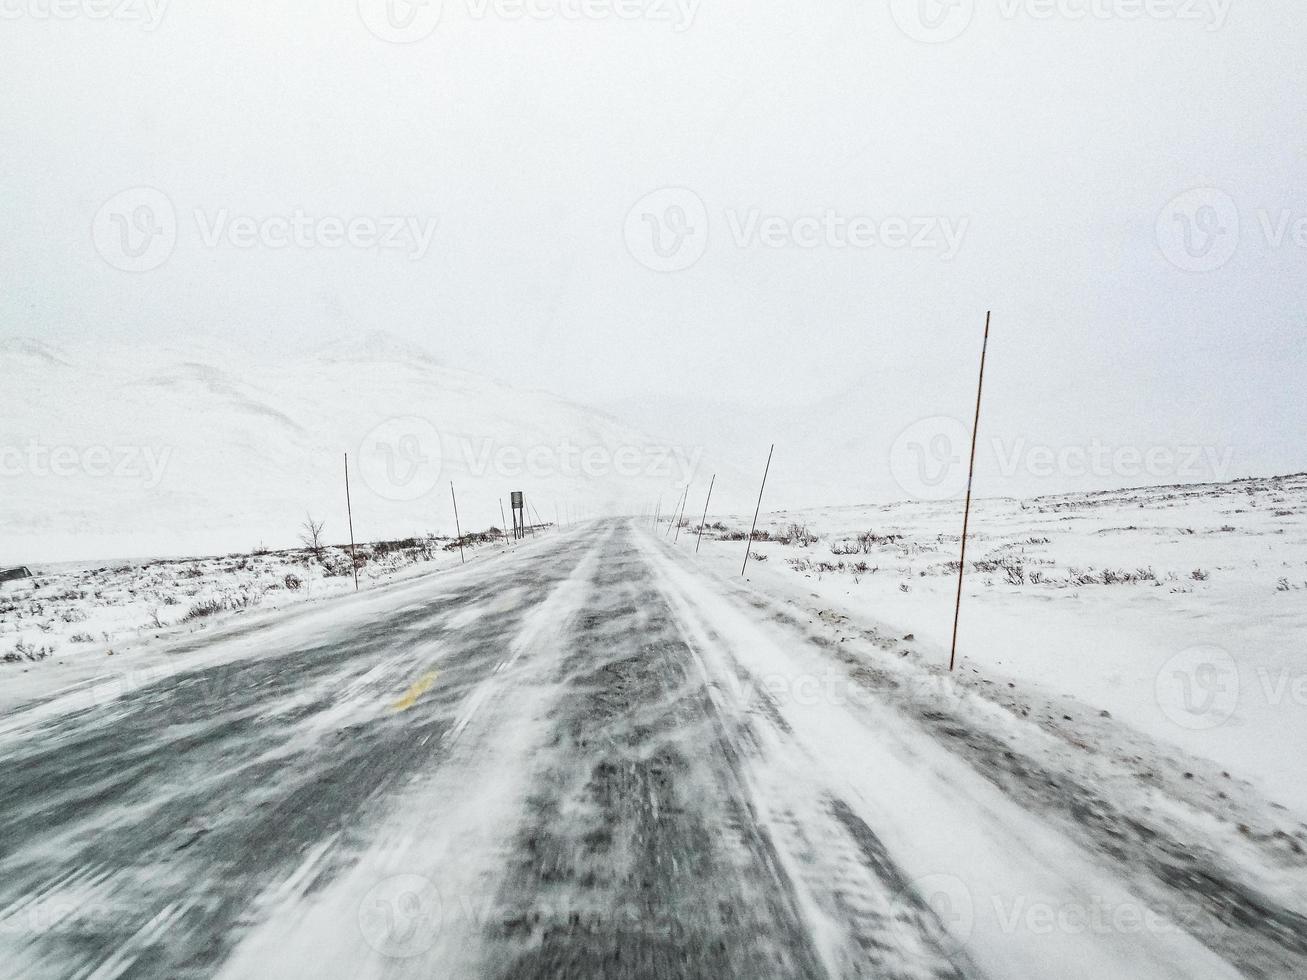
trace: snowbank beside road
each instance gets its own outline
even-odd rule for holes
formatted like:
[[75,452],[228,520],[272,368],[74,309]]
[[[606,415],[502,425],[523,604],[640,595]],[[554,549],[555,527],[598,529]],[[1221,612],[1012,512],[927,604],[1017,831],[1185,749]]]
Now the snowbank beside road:
[[[979,500],[973,509],[959,643],[960,669],[1002,683],[1070,699],[1050,720],[1102,711],[1146,734],[1212,761],[1218,769],[1251,779],[1270,798],[1307,814],[1307,791],[1293,747],[1307,744],[1307,668],[1300,659],[1307,619],[1307,477],[1297,476],[1214,485],[1066,495],[1025,501]],[[759,526],[772,540],[754,542],[748,576],[754,584],[787,599],[857,621],[870,617],[914,638],[907,646],[926,662],[947,664],[956,586],[961,503],[953,501],[766,513]],[[745,543],[711,530],[703,537],[702,556],[725,574],[738,575]],[[736,534],[752,515],[720,518]],[[804,546],[791,525],[818,537]],[[693,551],[694,537],[683,531],[679,547]]]

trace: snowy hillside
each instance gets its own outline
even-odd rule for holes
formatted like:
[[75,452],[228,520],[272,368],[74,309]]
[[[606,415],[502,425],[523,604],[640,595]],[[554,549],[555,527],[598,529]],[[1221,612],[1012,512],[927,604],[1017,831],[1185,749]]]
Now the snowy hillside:
[[351,454],[355,530],[360,541],[455,530],[449,483],[456,482],[464,530],[501,524],[500,499],[521,488],[543,523],[617,507],[633,509],[663,493],[669,500],[688,479],[707,481],[709,463],[698,447],[666,443],[597,412],[541,392],[518,390],[484,376],[446,368],[424,351],[382,334],[277,361],[205,343],[160,348],[56,348],[28,339],[1,342],[4,384],[0,391],[0,478],[5,506],[0,513],[0,563],[211,553],[293,545],[307,512],[327,522],[326,535],[335,544],[347,538],[342,454]]

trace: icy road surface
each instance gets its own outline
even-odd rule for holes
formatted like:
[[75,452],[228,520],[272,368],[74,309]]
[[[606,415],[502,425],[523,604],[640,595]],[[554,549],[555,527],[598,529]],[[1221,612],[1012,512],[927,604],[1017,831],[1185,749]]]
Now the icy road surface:
[[331,612],[291,612],[282,622],[198,634],[178,644],[163,675],[87,695],[84,690],[26,706],[0,721],[0,976],[5,978],[766,977],[1200,978],[1307,975],[1307,922],[1268,888],[1118,810],[1095,788],[1022,757],[1021,744],[964,726],[924,687],[911,712],[887,698],[874,647],[850,657],[804,634],[746,584],[699,572],[691,557],[633,523],[607,523],[540,539],[494,561],[332,602]]

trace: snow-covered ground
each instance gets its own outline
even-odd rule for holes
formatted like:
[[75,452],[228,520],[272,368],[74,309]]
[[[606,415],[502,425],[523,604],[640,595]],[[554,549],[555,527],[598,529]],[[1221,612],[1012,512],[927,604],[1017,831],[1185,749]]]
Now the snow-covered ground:
[[3,714],[0,758],[13,783],[13,805],[0,810],[0,974],[27,977],[649,977],[1160,978],[1299,977],[1307,960],[1307,827],[1244,781],[1087,707],[982,668],[946,675],[934,643],[861,608],[842,613],[781,562],[784,546],[758,545],[772,556],[741,581],[736,542],[706,542],[701,554],[634,519],[593,523],[479,553],[477,561],[296,608],[259,612],[163,640],[151,651],[166,671],[88,701],[75,690]]
[[[1049,694],[1048,723],[1092,735],[1101,711],[1146,735],[1213,762],[1217,770],[1250,780],[1268,798],[1307,815],[1307,782],[1301,779],[1300,753],[1307,744],[1307,506],[1307,477],[1301,475],[1221,484],[1064,495],[1027,500],[979,499],[973,507],[959,642],[959,670],[989,684]],[[747,575],[754,584],[807,606],[817,600],[833,616],[874,620],[914,639],[905,645],[923,662],[947,665],[956,587],[962,504],[953,501],[763,513],[759,529],[792,542],[756,541]],[[700,555],[725,573],[739,574],[745,544],[709,530]],[[752,515],[709,516],[740,536]],[[793,524],[818,538],[805,545],[794,539]],[[693,535],[683,530],[679,546],[694,549]]]
[[[324,546],[319,556],[305,549],[188,559],[151,559],[112,563],[64,563],[35,566],[33,577],[0,584],[0,706],[39,696],[60,685],[94,675],[127,671],[154,646],[238,617],[266,613],[355,591],[348,546]],[[460,564],[460,554],[454,539],[424,537],[388,542],[363,543],[356,546],[360,588],[366,589]],[[496,532],[465,537],[465,559],[498,551],[506,543]]]

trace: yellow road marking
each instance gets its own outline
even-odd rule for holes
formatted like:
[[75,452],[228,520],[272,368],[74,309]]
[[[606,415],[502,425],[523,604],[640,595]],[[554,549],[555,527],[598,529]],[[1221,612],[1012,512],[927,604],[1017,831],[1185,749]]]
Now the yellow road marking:
[[435,670],[424,675],[414,683],[410,687],[403,697],[392,705],[393,710],[399,712],[405,711],[413,707],[422,696],[433,687],[439,675]]

